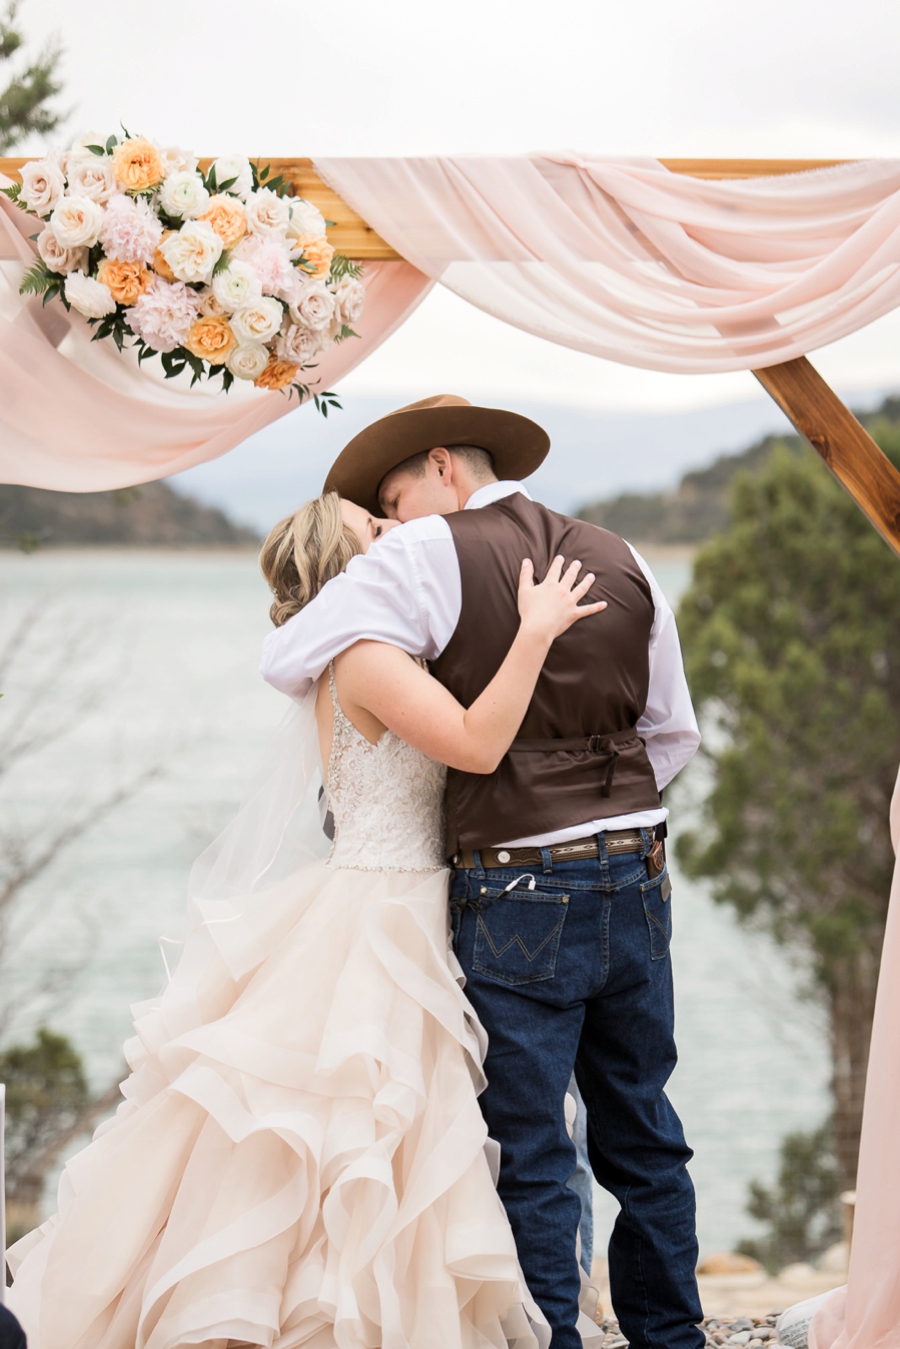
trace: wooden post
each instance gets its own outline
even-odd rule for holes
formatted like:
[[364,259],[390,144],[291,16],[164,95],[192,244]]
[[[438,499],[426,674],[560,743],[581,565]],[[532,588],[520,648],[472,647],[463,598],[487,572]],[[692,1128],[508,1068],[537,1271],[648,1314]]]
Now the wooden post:
[[900,557],[900,474],[865,430],[804,356],[796,359],[752,372],[798,430],[811,444],[837,479],[889,545]]

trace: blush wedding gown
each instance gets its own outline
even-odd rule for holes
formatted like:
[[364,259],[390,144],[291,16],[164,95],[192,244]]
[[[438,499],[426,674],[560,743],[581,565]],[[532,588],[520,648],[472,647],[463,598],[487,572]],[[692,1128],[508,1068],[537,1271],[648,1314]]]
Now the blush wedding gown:
[[335,732],[326,782],[337,828],[332,854],[271,878],[244,898],[199,903],[177,969],[160,997],[135,1008],[135,1037],[125,1045],[130,1074],[118,1112],[68,1164],[60,1184],[59,1213],[12,1248],[11,1306],[25,1326],[31,1349],[177,1349],[182,1346],[332,1349],[481,1349],[548,1345],[550,1332],[524,1285],[509,1224],[494,1187],[491,1146],[478,1105],[485,1037],[461,988],[461,974],[448,940],[447,881],[441,840],[445,769],[386,731],[374,746],[351,725],[337,702],[331,673]]

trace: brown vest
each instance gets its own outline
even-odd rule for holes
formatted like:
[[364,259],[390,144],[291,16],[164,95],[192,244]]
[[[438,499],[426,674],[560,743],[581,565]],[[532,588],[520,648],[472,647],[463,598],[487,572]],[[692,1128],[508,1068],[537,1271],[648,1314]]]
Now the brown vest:
[[557,553],[570,562],[577,558],[598,577],[587,598],[607,600],[609,608],[574,625],[552,645],[517,739],[494,773],[485,776],[450,770],[447,797],[447,855],[660,805],[655,778],[644,745],[633,730],[646,705],[649,676],[648,646],[655,608],[647,580],[624,541],[610,532],[554,512],[518,493],[489,506],[447,515],[460,566],[462,597],[460,618],[449,644],[429,669],[463,705],[469,707],[496,674],[518,630],[517,587],[522,558],[530,556],[541,579]]

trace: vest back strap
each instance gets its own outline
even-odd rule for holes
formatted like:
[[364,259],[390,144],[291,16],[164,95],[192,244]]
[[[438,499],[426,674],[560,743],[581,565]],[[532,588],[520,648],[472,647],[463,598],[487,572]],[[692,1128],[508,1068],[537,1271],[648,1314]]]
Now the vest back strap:
[[611,791],[620,750],[634,744],[643,743],[633,727],[607,734],[562,738],[530,739],[517,739],[512,742],[508,754],[570,752],[595,754],[606,764],[607,770],[600,796],[608,797]]

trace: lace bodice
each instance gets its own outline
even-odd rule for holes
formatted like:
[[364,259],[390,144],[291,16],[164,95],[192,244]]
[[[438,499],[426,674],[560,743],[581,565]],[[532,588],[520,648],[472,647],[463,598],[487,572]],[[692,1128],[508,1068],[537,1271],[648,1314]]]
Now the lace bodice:
[[332,749],[327,772],[327,790],[335,824],[335,840],[329,859],[329,866],[363,870],[425,871],[445,866],[443,802],[446,769],[386,730],[374,746],[348,720],[337,699],[333,663],[328,669],[334,716]]

